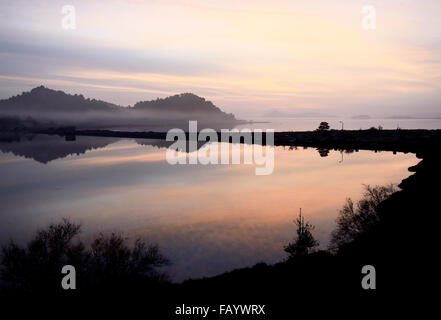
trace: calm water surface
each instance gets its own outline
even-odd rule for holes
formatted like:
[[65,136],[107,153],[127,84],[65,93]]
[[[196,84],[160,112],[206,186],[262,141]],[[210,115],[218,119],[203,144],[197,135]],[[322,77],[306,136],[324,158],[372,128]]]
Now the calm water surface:
[[249,266],[261,261],[272,263],[284,258],[283,246],[294,236],[295,227],[293,223],[300,207],[307,220],[316,226],[314,233],[324,248],[327,244],[338,212],[347,197],[358,199],[365,183],[373,185],[399,182],[410,174],[406,168],[419,162],[413,154],[363,151],[348,153],[330,151],[327,157],[321,157],[317,150],[299,148],[295,150],[278,146],[275,151],[275,168],[272,175],[256,177],[254,165],[191,165],[171,166],[165,160],[165,150],[163,141],[84,137],[77,137],[77,141],[67,142],[57,136],[35,136],[16,142],[0,142],[0,242],[4,243],[11,238],[21,243],[29,239],[36,229],[66,217],[83,224],[82,240],[88,241],[99,232],[120,231],[130,239],[140,237],[159,244],[163,251],[174,263],[168,270],[176,282],[191,277],[215,275],[235,268]]

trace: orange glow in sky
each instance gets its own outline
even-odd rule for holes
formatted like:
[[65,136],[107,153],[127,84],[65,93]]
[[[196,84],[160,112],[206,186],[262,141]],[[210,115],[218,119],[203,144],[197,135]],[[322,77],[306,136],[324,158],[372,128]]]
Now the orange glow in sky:
[[359,113],[367,108],[376,113],[391,114],[424,112],[432,114],[438,111],[441,85],[441,22],[437,15],[441,8],[441,2],[432,0],[375,2],[377,29],[366,31],[361,26],[363,1],[354,0],[328,1],[263,1],[206,1],[196,0],[174,1],[123,1],[114,0],[105,2],[71,1],[76,10],[76,30],[63,30],[60,26],[62,1],[42,2],[13,1],[0,4],[1,31],[0,54],[4,63],[0,73],[1,99],[41,84],[54,88],[126,105],[136,102],[183,92],[192,92],[210,99],[224,110],[240,115],[259,115],[271,109],[286,111],[309,110],[327,110],[333,112]]

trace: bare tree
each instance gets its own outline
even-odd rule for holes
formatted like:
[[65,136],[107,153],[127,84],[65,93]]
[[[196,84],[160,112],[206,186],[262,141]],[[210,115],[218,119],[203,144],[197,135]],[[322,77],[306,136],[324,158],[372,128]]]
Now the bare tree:
[[378,207],[380,203],[386,199],[392,194],[398,190],[393,184],[386,186],[379,186],[371,187],[366,184],[362,199],[354,204],[353,200],[349,198],[346,201],[336,221],[338,227],[331,233],[331,249],[335,250],[343,245],[352,241],[358,236],[370,230],[377,225],[380,220],[378,213]]

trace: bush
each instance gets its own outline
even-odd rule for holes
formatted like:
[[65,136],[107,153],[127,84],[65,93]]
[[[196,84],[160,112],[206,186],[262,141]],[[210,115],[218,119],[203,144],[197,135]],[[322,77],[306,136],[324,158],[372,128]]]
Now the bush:
[[344,245],[352,241],[362,234],[369,232],[373,228],[378,225],[380,218],[378,214],[378,207],[380,203],[388,198],[392,194],[398,190],[393,184],[386,186],[376,186],[372,188],[369,185],[365,186],[365,191],[362,198],[355,205],[352,199],[348,198],[339,215],[336,221],[337,225],[336,229],[331,233],[331,250],[337,250]]
[[61,281],[62,277],[61,270],[64,265],[71,265],[75,267],[79,282],[82,288],[97,289],[111,287],[116,283],[120,285],[134,280],[139,281],[159,282],[167,280],[166,275],[157,271],[157,268],[168,264],[169,262],[160,252],[156,245],[147,245],[138,238],[133,247],[129,247],[123,237],[114,233],[107,237],[101,234],[93,241],[89,249],[77,238],[81,229],[81,225],[73,223],[65,218],[60,224],[50,224],[46,229],[38,231],[33,239],[29,242],[24,249],[12,242],[2,248],[1,257],[1,284],[3,293],[16,294],[56,293],[61,291]]

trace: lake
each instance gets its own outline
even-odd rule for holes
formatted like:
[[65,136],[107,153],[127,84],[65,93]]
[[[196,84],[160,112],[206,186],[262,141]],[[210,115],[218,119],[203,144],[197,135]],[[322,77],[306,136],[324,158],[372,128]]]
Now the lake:
[[[380,185],[399,182],[410,174],[406,168],[419,162],[413,154],[365,151],[351,152],[329,151],[326,157],[315,149],[275,147],[274,174],[263,176],[257,176],[253,165],[170,165],[165,160],[166,149],[163,141],[91,137],[76,137],[76,141],[67,141],[57,136],[37,135],[22,138],[19,142],[0,142],[0,242],[3,244],[12,239],[22,244],[29,239],[36,230],[65,217],[83,224],[82,239],[87,242],[100,232],[121,232],[131,240],[138,237],[157,243],[174,264],[167,268],[173,280],[180,281],[192,277],[210,276],[241,267],[251,266],[259,262],[274,263],[286,257],[282,247],[294,237],[295,227],[293,222],[301,208],[306,220],[315,225],[314,235],[320,242],[322,248],[326,248],[339,210],[347,198],[359,199],[363,189],[363,184]],[[244,148],[240,144],[233,148]]]

